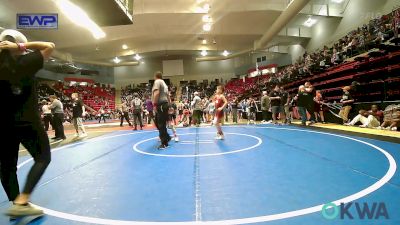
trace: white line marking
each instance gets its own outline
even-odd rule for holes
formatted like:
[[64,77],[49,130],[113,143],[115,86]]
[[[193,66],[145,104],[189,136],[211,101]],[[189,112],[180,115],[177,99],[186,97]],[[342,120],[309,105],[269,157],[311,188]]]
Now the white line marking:
[[[229,135],[225,137],[229,138],[230,135],[236,135],[252,137],[258,141],[255,145],[245,148],[237,150],[233,150],[228,152],[221,152],[217,153],[201,154],[198,155],[194,154],[183,154],[179,155],[175,154],[160,154],[145,152],[139,149],[138,148],[139,145],[145,142],[155,139],[159,138],[157,137],[151,138],[140,141],[133,146],[133,150],[136,152],[147,155],[163,157],[169,157],[173,158],[174,157],[179,158],[183,158],[204,157],[217,156],[231,154],[250,150],[255,148],[262,144],[262,140],[258,137],[252,135],[235,133],[224,133]],[[179,136],[190,135],[197,134],[195,133],[187,133],[183,134],[179,134]],[[203,132],[199,134],[215,134],[215,132]]]
[[[202,144],[216,144],[213,142],[198,142],[196,143]],[[195,143],[194,142],[192,143],[181,143],[179,144],[188,145],[194,145]]]
[[61,139],[61,140],[57,140],[57,141],[50,142],[50,145],[60,143],[65,140]]
[[[89,133],[110,133],[115,132],[128,131],[126,130],[117,130],[115,131],[92,131]],[[58,143],[63,141],[64,140],[60,140],[55,142],[50,142],[50,145]],[[19,153],[25,152],[29,152],[25,149],[21,149],[20,151],[19,149]],[[76,138],[76,140],[85,140],[82,138]],[[72,135],[68,136],[67,137],[67,138],[72,137]]]
[[[187,225],[204,225],[241,224],[258,223],[284,219],[305,215],[321,211],[323,204],[303,209],[297,210],[276,214],[263,216],[238,219],[214,221],[198,221],[170,222],[155,222],[129,221],[105,219],[90,217],[76,215],[57,211],[38,206],[36,204],[36,207],[43,209],[46,214],[68,220],[106,225]],[[322,132],[307,130],[285,128],[263,127],[247,127],[246,128],[276,129],[281,130],[288,130],[323,134],[343,138],[361,143],[371,147],[382,153],[388,159],[389,165],[388,171],[386,173],[382,178],[372,185],[356,193],[332,202],[335,204],[351,202],[366,196],[381,188],[383,186],[393,177],[397,169],[397,165],[392,155],[383,149],[370,143],[353,138],[340,135]],[[107,139],[115,137],[135,134],[139,133],[133,133],[129,134],[126,134],[111,136],[104,138],[96,138],[96,141]],[[18,168],[33,160],[29,159],[19,165]],[[72,145],[64,146],[52,151],[57,151]],[[80,145],[81,143],[75,143]]]
[[[88,143],[97,142],[103,140],[105,140],[117,137],[131,135],[135,135],[137,134],[154,132],[157,130],[152,130],[154,131],[145,131],[130,133],[114,135],[110,136],[106,136],[96,137],[88,140],[76,142],[59,147],[51,150],[52,153],[57,151],[62,150],[66,148],[73,147],[80,144],[84,143]],[[30,158],[21,163],[17,166],[18,169],[30,162],[33,161],[33,158]]]
[[[202,219],[201,202],[200,183],[200,164],[199,157],[195,157],[194,163],[195,183],[195,220],[197,221],[201,221]],[[199,146],[197,143],[195,146],[195,155],[199,156]],[[199,134],[197,129],[196,131],[196,142],[200,141],[199,140]]]
[[213,141],[182,141],[179,143],[184,144],[189,144],[204,143],[216,143]]

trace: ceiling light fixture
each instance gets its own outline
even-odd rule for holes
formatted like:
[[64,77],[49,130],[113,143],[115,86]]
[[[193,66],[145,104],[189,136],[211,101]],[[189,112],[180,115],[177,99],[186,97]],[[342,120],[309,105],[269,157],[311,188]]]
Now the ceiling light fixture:
[[208,55],[207,51],[206,50],[202,50],[200,54],[203,56],[203,57]]
[[207,40],[205,39],[203,39],[202,42],[202,44],[205,44],[203,45],[207,44]]
[[114,63],[118,64],[121,60],[117,57],[116,57],[113,59]]
[[210,31],[212,27],[213,26],[209,23],[207,23],[203,25],[203,30],[206,31]]
[[142,58],[139,54],[137,54],[133,57],[138,61]]
[[230,54],[227,50],[226,50],[223,50],[225,51],[221,54],[226,57]]
[[205,5],[204,3],[203,9],[205,13],[208,13],[211,7],[210,4],[206,3]]
[[127,48],[128,50],[128,46],[125,44],[123,44],[122,47],[122,49],[126,50]]
[[345,0],[332,0],[332,2],[339,4],[343,2]]
[[316,19],[312,19],[312,17],[309,17],[304,23],[303,25],[309,27],[311,27],[317,23],[317,20]]
[[92,33],[93,37],[97,39],[104,38],[106,35],[102,29],[86,14],[86,12],[76,5],[72,3],[68,0],[54,0],[54,1],[60,9],[67,17],[70,20],[77,25],[83,27],[88,30]]
[[207,15],[203,15],[202,20],[203,22],[207,23],[211,23],[212,21],[212,20],[211,16]]

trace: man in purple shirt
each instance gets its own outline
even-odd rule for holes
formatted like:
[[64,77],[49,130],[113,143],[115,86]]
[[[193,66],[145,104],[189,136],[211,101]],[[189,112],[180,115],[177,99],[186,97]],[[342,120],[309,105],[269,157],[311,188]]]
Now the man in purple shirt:
[[148,123],[146,124],[150,124],[152,119],[154,122],[153,106],[153,104],[149,96],[147,96],[146,99],[145,106],[146,104],[146,109],[148,112]]

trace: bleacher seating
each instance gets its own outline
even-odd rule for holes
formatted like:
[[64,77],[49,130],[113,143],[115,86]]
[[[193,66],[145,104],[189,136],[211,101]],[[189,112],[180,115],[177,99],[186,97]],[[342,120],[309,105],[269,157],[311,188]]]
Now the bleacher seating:
[[[67,86],[62,85],[62,90],[64,95],[69,96],[73,93],[79,93],[84,103],[92,108],[97,111],[102,107],[112,110],[116,109],[115,108],[115,89],[113,88],[105,88],[94,85],[82,86],[77,85],[77,86]],[[56,86],[56,87],[60,88],[60,85]]]
[[400,21],[398,9],[391,13],[370,21],[370,23],[351,32],[332,46],[331,48],[324,46],[322,50],[318,50],[312,54],[305,53],[302,59],[291,65],[279,69],[279,72],[270,76],[266,75],[256,78],[246,78],[245,81],[236,79],[231,81],[226,85],[227,93],[240,98],[250,94],[255,95],[259,95],[262,89],[270,89],[277,84],[281,84],[290,93],[296,93],[299,85],[301,85],[308,81],[312,82],[314,87],[322,92],[326,100],[332,101],[336,101],[340,99],[342,94],[341,87],[356,83],[357,90],[354,94],[358,101],[387,101],[400,99],[399,91],[400,77],[400,48],[398,38],[399,34],[400,24],[395,21]]

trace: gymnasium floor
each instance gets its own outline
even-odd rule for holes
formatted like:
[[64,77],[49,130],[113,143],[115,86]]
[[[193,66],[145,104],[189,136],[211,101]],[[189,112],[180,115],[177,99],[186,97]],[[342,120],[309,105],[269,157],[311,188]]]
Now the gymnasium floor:
[[[280,126],[265,125],[249,126],[225,126],[226,141],[214,141],[215,128],[209,127],[177,129],[181,140],[177,143],[172,142],[168,150],[157,151],[157,132],[153,130],[137,131],[123,130],[110,132],[103,135],[53,149],[52,162],[37,188],[32,200],[37,205],[44,208],[47,215],[29,224],[63,225],[68,224],[255,224],[290,225],[323,225],[327,224],[352,225],[366,224],[387,225],[400,224],[400,177],[397,167],[400,157],[400,144],[353,136],[331,133],[293,126]],[[386,207],[389,218],[369,219],[360,219],[355,206],[349,209],[354,218],[328,220],[321,214],[322,206],[331,202],[340,203],[355,202],[362,204],[367,203],[372,209],[373,203],[383,203]],[[32,162],[28,156],[22,156],[19,161],[19,175],[22,184]],[[0,210],[4,211],[9,205],[3,192],[0,192]],[[0,215],[0,224],[18,224],[7,217]]]

